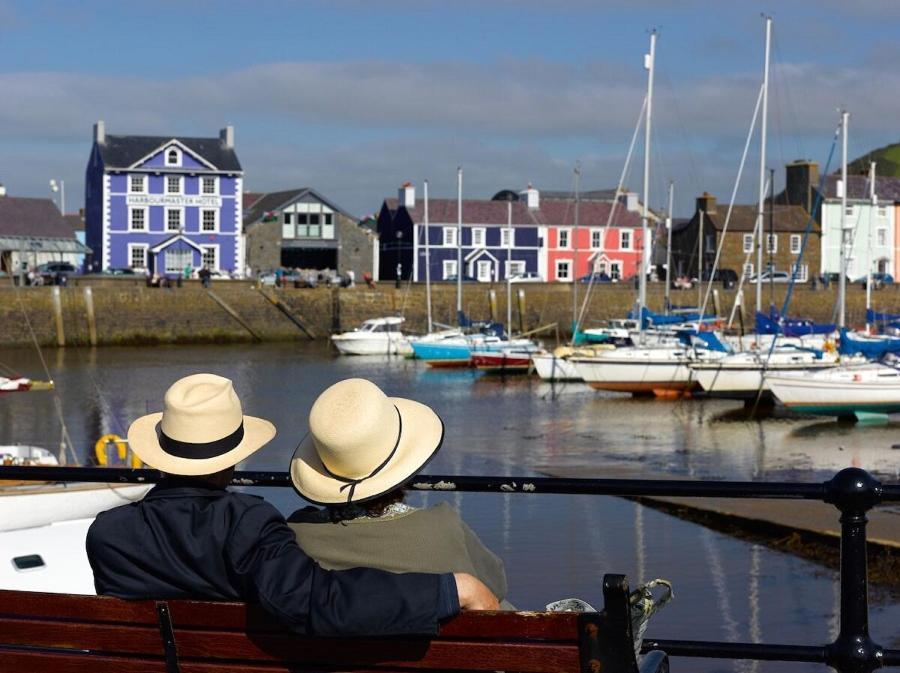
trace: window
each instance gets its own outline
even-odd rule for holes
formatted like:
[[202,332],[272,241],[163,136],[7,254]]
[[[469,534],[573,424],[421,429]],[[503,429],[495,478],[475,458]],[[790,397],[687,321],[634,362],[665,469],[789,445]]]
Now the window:
[[166,273],[182,274],[186,267],[192,267],[193,255],[192,249],[169,249],[164,253],[165,261],[165,267]]
[[777,251],[777,234],[767,234],[766,239],[766,252],[775,254]]
[[600,249],[602,246],[602,230],[598,229],[591,229],[591,248],[596,249]]
[[442,227],[442,242],[445,247],[457,247],[457,229],[454,227]]
[[166,194],[181,194],[181,176],[170,176],[172,175],[166,177]]
[[751,278],[754,274],[754,265],[751,263],[749,263],[744,265],[743,275],[747,278]]
[[129,193],[136,193],[140,194],[145,192],[146,176],[142,175],[131,175],[129,179]]
[[[799,282],[807,282],[809,275],[809,269],[808,264],[802,264],[799,269],[796,280]],[[793,272],[793,268],[791,271]]]
[[883,219],[887,218],[887,207],[885,206],[878,206],[877,209],[877,217],[881,219]]
[[743,252],[745,253],[752,252],[754,248],[753,244],[754,242],[754,238],[753,234],[743,234]]
[[505,261],[505,271],[507,277],[513,277],[524,274],[526,270],[526,263],[523,261]]
[[129,211],[129,226],[131,230],[142,231],[147,229],[147,208],[131,208]]
[[[329,226],[333,224],[333,213],[323,213],[322,216],[323,225]],[[388,331],[393,331],[392,329]]]
[[472,228],[472,247],[485,247],[485,228]]
[[211,269],[218,269],[218,246],[202,246],[201,264]]
[[176,166],[180,165],[180,160],[181,158],[179,150],[175,148],[171,148],[166,151],[165,166]]
[[802,236],[798,234],[792,234],[790,237],[790,252],[793,254],[799,254],[801,251],[802,240]]
[[310,237],[315,237],[317,238],[321,236],[320,218],[322,217],[317,213],[310,213],[308,216],[308,230],[307,235]]
[[140,244],[129,244],[128,247],[129,266],[133,269],[145,269],[147,266],[147,252],[148,246]]
[[442,266],[443,275],[442,276],[444,280],[448,279],[457,275],[457,260],[444,260]]
[[501,247],[515,247],[515,230],[512,228],[502,228],[501,231]]
[[296,237],[304,237],[308,236],[308,213],[298,213],[296,219],[297,225]]
[[558,248],[569,248],[570,244],[570,229],[558,229]]
[[571,272],[571,260],[556,260],[556,279],[559,281],[568,281],[572,279]]
[[204,209],[200,211],[201,219],[201,232],[214,232],[218,230],[218,211],[214,209]]
[[845,212],[846,216],[853,216],[854,212],[855,206],[851,205],[847,205],[845,209]]
[[632,248],[631,231],[629,230],[620,230],[620,250],[629,250]]
[[166,231],[179,231],[182,226],[182,211],[178,208],[166,208]]
[[285,225],[291,225],[293,221],[293,214],[288,212],[284,212],[286,213],[283,213],[283,221]]
[[476,277],[479,282],[490,282],[492,279],[492,262],[489,260],[479,260],[476,264]]
[[217,181],[216,177],[201,177],[201,195],[213,195],[217,194]]
[[882,247],[886,245],[887,237],[887,230],[884,228],[878,228],[876,231],[876,245]]
[[615,261],[611,261],[609,265],[609,274],[611,279],[616,280],[621,280],[621,262]]

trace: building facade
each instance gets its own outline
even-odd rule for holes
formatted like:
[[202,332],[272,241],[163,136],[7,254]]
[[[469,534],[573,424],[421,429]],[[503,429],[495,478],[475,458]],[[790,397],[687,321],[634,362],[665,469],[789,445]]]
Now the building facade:
[[377,238],[371,230],[359,226],[356,218],[313,189],[306,187],[258,195],[247,204],[244,226],[247,243],[247,264],[254,274],[269,271],[280,267],[323,270],[335,270],[342,274],[352,270],[358,281],[366,273],[373,274],[377,247]]
[[[409,184],[403,186],[397,199],[385,199],[378,216],[377,227],[380,239],[380,275],[382,279],[426,280],[426,259],[430,257],[430,276],[432,281],[450,280],[456,277],[461,256],[464,277],[483,282],[502,282],[507,278],[524,275],[551,282],[570,282],[593,269],[623,278],[636,273],[640,258],[640,219],[635,211],[639,206],[622,198],[611,221],[612,200],[598,198],[579,202],[579,226],[575,227],[575,206],[573,197],[554,194],[548,199],[531,186],[519,194],[505,189],[490,200],[464,199],[462,203],[462,228],[458,225],[457,199],[429,199],[429,222],[426,228],[423,199],[416,199],[415,188]],[[426,235],[430,252],[426,258]]]
[[233,127],[225,127],[217,138],[149,136],[116,136],[106,134],[104,122],[100,121],[94,126],[94,140],[86,172],[85,215],[86,240],[93,253],[87,264],[88,270],[96,272],[113,268],[129,268],[161,275],[181,274],[204,266],[237,275],[244,272],[244,244],[242,224],[242,192],[243,172],[235,152]]

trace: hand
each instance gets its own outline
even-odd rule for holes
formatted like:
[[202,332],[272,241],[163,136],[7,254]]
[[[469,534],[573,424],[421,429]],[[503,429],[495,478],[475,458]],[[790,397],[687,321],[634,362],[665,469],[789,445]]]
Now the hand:
[[460,607],[463,610],[498,610],[500,609],[498,600],[488,588],[479,580],[473,576],[467,573],[455,573],[454,577],[456,581]]

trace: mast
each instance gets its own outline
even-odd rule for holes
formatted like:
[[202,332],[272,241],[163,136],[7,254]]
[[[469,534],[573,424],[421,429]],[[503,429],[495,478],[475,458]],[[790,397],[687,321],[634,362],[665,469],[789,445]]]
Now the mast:
[[671,253],[673,215],[674,181],[670,181],[668,193],[668,215],[666,224],[667,230],[666,272],[665,305],[665,314],[669,316],[670,310],[670,292],[672,283],[671,272],[672,260]]
[[508,198],[507,203],[508,216],[507,219],[507,256],[506,275],[507,295],[506,299],[507,309],[507,334],[511,335],[512,325],[512,306],[511,302],[512,298],[511,283],[511,261],[512,241],[513,237],[512,230],[512,200]]
[[761,136],[758,206],[759,237],[757,243],[757,258],[756,311],[761,313],[762,305],[762,273],[764,228],[762,224],[764,213],[767,128],[767,107],[771,40],[772,16],[766,16],[766,27],[765,50],[762,102]]
[[876,163],[870,160],[870,172],[869,176],[870,188],[870,205],[869,230],[867,252],[866,301],[866,334],[870,333],[869,313],[871,309],[872,263],[872,249],[873,221],[875,217],[875,210],[877,206],[876,183]]
[[429,183],[427,179],[424,182],[424,217],[425,239],[425,268],[426,290],[427,318],[427,331],[429,334],[433,331],[432,308],[432,302],[430,282],[430,251],[429,238],[430,234],[429,219]]
[[[577,272],[578,252],[578,247],[580,204],[580,188],[581,172],[580,163],[576,163],[574,171],[575,179],[575,196],[574,229],[573,234],[574,238],[573,271],[573,326],[572,343],[574,344],[576,336],[575,331],[574,324],[576,320],[578,303],[578,276]],[[588,273],[593,273],[589,267]]]
[[463,273],[462,264],[462,195],[463,171],[461,167],[458,167],[457,176],[458,188],[457,209],[458,213],[457,230],[457,316],[459,321],[462,315],[462,277]]
[[[769,169],[770,174],[769,181],[769,237],[766,244],[769,257],[769,266],[770,280],[769,284],[770,294],[770,312],[773,305],[774,307],[774,272],[775,268],[774,251],[774,243],[775,239],[774,230],[774,179],[775,169]],[[771,240],[772,245],[768,244]]]
[[698,251],[698,310],[702,312],[702,290],[704,282],[703,276],[704,272],[703,248],[704,220],[705,210],[701,209],[699,211]]
[[641,253],[638,272],[639,276],[638,316],[639,326],[639,342],[642,346],[644,340],[643,314],[645,309],[647,283],[646,272],[646,257],[648,249],[648,228],[650,189],[650,161],[652,106],[652,99],[654,76],[655,52],[657,34],[655,28],[650,35],[650,47],[649,54],[645,55],[645,67],[648,72],[647,97],[644,145],[643,192]]
[[839,267],[839,321],[838,326],[843,329],[846,325],[846,308],[845,304],[846,286],[846,265],[848,232],[846,222],[847,193],[848,189],[847,176],[848,126],[849,114],[846,110],[842,110],[842,120],[841,124],[842,136],[841,192],[840,242]]

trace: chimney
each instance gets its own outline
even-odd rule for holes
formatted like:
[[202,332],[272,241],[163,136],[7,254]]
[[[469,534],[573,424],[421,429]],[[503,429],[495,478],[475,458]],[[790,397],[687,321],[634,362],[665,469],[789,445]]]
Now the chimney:
[[530,210],[535,210],[539,209],[539,191],[533,187],[533,186],[530,182],[526,189],[519,193],[526,197],[527,208]]
[[93,125],[94,135],[94,141],[99,144],[105,144],[105,123],[103,120],[99,120]]
[[636,192],[628,191],[625,195],[625,203],[627,211],[632,212],[639,212],[639,207],[638,196]]
[[807,160],[796,160],[786,165],[786,184],[784,194],[785,202],[790,205],[801,205],[809,214],[813,206],[812,190],[819,180],[818,165],[815,161]]
[[6,196],[6,188],[1,182],[0,184],[0,197],[2,197]]
[[220,130],[219,136],[222,143],[226,149],[234,149],[234,127],[231,125],[227,125],[226,127]]
[[415,207],[415,186],[410,182],[406,182],[398,189],[398,202],[406,208],[411,208]]
[[701,210],[709,214],[716,214],[716,197],[705,191],[701,196],[696,199],[696,207],[698,211]]

